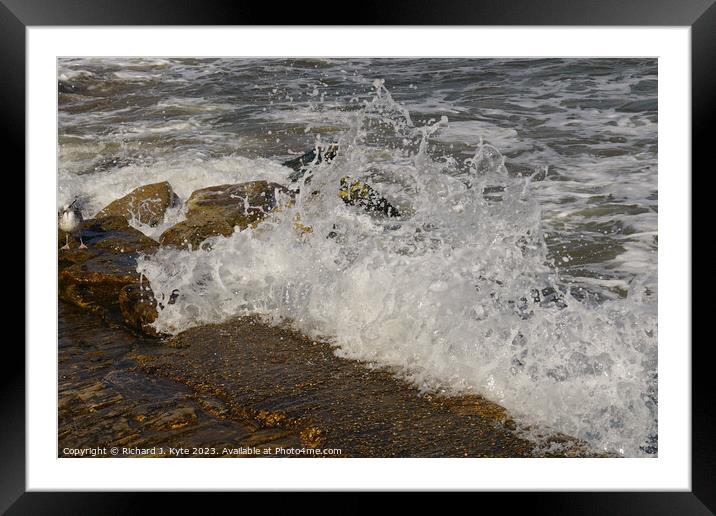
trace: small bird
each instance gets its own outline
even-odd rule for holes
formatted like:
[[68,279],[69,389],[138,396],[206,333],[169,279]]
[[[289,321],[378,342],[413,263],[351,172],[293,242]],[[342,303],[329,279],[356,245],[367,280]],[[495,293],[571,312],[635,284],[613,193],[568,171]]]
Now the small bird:
[[80,231],[83,220],[82,214],[80,209],[77,205],[77,198],[72,203],[65,207],[60,211],[58,224],[60,229],[66,232],[66,244],[60,249],[65,250],[70,250],[69,239],[70,234],[79,236],[80,242],[79,249],[87,249],[87,246],[83,243],[81,233]]

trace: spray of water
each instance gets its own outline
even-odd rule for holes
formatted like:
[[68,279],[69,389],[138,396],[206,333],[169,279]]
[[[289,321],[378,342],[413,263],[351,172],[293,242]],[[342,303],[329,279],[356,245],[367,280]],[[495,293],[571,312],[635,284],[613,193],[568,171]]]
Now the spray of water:
[[[578,301],[560,279],[559,270],[547,260],[539,203],[530,194],[530,178],[510,177],[500,150],[480,139],[472,160],[434,159],[429,152],[431,138],[449,122],[444,118],[417,126],[406,109],[394,101],[382,81],[375,81],[375,95],[358,110],[342,113],[346,130],[338,140],[340,152],[332,162],[315,163],[299,183],[295,204],[271,216],[256,228],[213,239],[210,250],[189,251],[164,248],[140,260],[138,269],[148,278],[157,297],[168,298],[177,288],[180,293],[174,304],[165,304],[155,324],[160,331],[176,333],[192,326],[250,314],[263,316],[272,323],[289,323],[310,336],[333,339],[339,355],[391,367],[424,390],[478,393],[505,406],[525,427],[544,428],[582,438],[596,448],[637,456],[655,452],[657,316],[653,277],[633,280],[627,298],[596,302],[582,295]],[[390,218],[344,204],[338,196],[340,180],[347,175],[367,182],[399,208],[402,217]],[[295,230],[297,217],[310,232]]]

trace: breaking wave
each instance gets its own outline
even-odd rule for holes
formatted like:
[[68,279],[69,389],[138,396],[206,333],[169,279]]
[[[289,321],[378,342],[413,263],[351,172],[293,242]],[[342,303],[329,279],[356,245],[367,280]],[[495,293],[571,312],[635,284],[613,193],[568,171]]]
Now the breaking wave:
[[[547,163],[535,163],[531,172],[514,174],[497,147],[483,140],[473,142],[474,156],[466,161],[446,154],[434,156],[429,146],[451,127],[446,117],[415,125],[406,106],[396,103],[381,81],[374,82],[375,94],[360,107],[337,111],[342,131],[336,138],[340,151],[332,162],[315,163],[296,185],[296,201],[271,215],[258,227],[211,240],[211,248],[191,251],[166,248],[140,259],[139,270],[148,278],[158,299],[168,299],[176,289],[181,294],[159,312],[156,328],[169,333],[242,315],[260,315],[275,324],[289,323],[308,335],[333,340],[338,355],[393,368],[423,390],[480,394],[508,408],[525,429],[546,429],[579,437],[596,448],[633,456],[656,454],[657,289],[655,273],[648,271],[625,284],[626,296],[608,296],[608,285],[567,282],[560,269],[562,263],[549,256],[544,233],[542,208],[532,189]],[[154,163],[91,176],[68,176],[66,184],[82,180],[92,202],[100,207],[112,191],[140,181],[169,180],[182,198],[198,187],[263,178],[286,183],[291,170],[263,159],[223,157],[192,164]],[[337,191],[345,175],[368,183],[401,211],[399,218],[372,214],[342,202]],[[512,134],[504,130],[500,138],[509,139]]]

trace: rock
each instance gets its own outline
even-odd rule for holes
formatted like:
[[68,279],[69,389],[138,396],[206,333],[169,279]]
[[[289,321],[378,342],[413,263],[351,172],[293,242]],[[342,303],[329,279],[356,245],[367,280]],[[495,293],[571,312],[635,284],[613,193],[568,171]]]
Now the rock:
[[389,217],[400,217],[400,211],[378,193],[368,184],[358,180],[355,180],[349,176],[343,176],[340,181],[340,185],[339,196],[346,204],[359,206],[368,211],[379,212],[384,214]]
[[227,236],[232,234],[236,227],[243,230],[258,223],[270,212],[276,209],[281,202],[280,196],[292,197],[293,193],[280,184],[264,181],[254,181],[245,183],[215,186],[194,191],[186,203],[187,219],[173,226],[162,233],[159,240],[162,245],[196,249],[207,238],[218,235]]
[[140,283],[134,283],[123,287],[120,291],[118,298],[119,307],[123,317],[125,324],[134,330],[150,336],[159,336],[159,334],[151,325],[156,319],[158,315],[157,308],[157,303],[150,285],[146,282]]
[[143,282],[130,284],[123,287],[119,294],[118,301],[120,310],[125,324],[130,328],[142,334],[153,337],[159,337],[164,335],[155,329],[152,325],[158,316],[158,310],[163,309],[165,304],[170,305],[174,303],[179,295],[179,291],[175,289],[166,301],[163,297],[158,301],[148,281],[144,280]]
[[[134,253],[139,252],[150,253],[155,251],[158,247],[158,243],[138,230],[130,226],[125,218],[120,216],[110,216],[97,219],[89,219],[83,222],[80,234],[88,249],[79,249],[79,240],[75,240],[71,237],[70,242],[73,247],[69,250],[58,250],[58,265],[60,270],[72,265],[84,262],[106,252],[119,253]],[[65,237],[66,233],[58,229],[58,249],[65,244]]]
[[[354,179],[349,176],[344,176],[340,182],[339,196],[346,204],[359,206],[369,212],[379,212],[391,217],[401,216],[399,210],[377,192],[370,185]],[[332,144],[326,149],[319,147],[291,160],[284,162],[283,165],[294,170],[289,176],[290,181],[295,182],[304,176],[312,163],[331,162],[336,156],[338,152],[338,144]],[[310,183],[310,176],[305,182]]]
[[152,252],[158,248],[159,243],[140,231],[130,226],[127,220],[121,216],[107,216],[102,218],[90,219],[84,222],[81,234],[87,246],[93,248],[116,253],[139,252]]
[[[79,249],[79,242],[77,246],[68,250],[58,250],[58,271],[61,271],[66,268],[73,265],[82,263],[103,253],[103,251],[95,248]],[[62,237],[62,241],[64,242],[64,232],[60,231],[59,232]]]
[[317,164],[324,161],[329,162],[333,160],[337,154],[338,150],[338,144],[332,144],[325,150],[321,147],[317,147],[317,149],[313,149],[298,157],[283,163],[283,165],[294,170],[292,174],[289,175],[289,179],[293,182],[295,182],[302,178],[308,169],[309,165],[315,162]]
[[146,185],[137,188],[123,197],[114,201],[98,212],[96,218],[112,215],[118,215],[130,220],[135,220],[153,227],[159,224],[163,221],[167,209],[177,204],[178,198],[169,183],[164,182]]
[[188,406],[182,407],[180,406],[169,410],[153,417],[145,420],[144,424],[155,430],[177,430],[187,426],[196,425],[198,421],[198,417],[194,408]]
[[126,285],[139,282],[141,276],[136,271],[138,253],[127,253],[117,254],[106,252],[81,262],[67,267],[59,272],[59,297],[83,308],[102,313],[108,310],[118,310],[118,299],[121,289]]
[[[140,276],[136,270],[139,253],[152,253],[158,249],[158,243],[134,228],[130,227],[126,219],[120,216],[110,216],[97,219],[90,219],[84,222],[80,233],[88,249],[73,248],[68,251],[59,250],[58,254],[59,278],[59,298],[84,308],[105,315],[111,312],[119,312],[119,294],[123,287],[140,281]],[[58,238],[58,247],[64,243],[64,233],[60,231]]]
[[326,439],[326,433],[323,429],[316,427],[309,427],[300,432],[300,437],[301,441],[304,446],[308,448],[316,448],[324,444]]
[[277,193],[290,196],[291,192],[284,186],[276,183],[264,181],[253,181],[244,183],[214,186],[194,191],[187,201],[187,219],[199,214],[213,213],[228,220],[236,220],[235,224],[247,226],[259,216],[269,212],[277,206]]
[[234,227],[226,221],[209,216],[198,216],[178,223],[165,231],[160,237],[160,244],[167,246],[196,249],[206,239],[213,236],[229,236],[234,232]]

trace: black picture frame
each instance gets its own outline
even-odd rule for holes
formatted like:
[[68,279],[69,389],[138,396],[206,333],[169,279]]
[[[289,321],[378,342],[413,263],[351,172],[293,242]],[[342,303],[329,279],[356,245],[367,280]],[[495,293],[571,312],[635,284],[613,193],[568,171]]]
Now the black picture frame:
[[[691,26],[692,120],[692,171],[711,172],[713,162],[709,129],[716,125],[716,0],[501,0],[478,1],[456,0],[439,2],[424,0],[381,2],[373,0],[356,4],[350,15],[338,13],[335,4],[323,1],[290,5],[259,2],[139,0],[0,0],[0,87],[3,121],[0,125],[6,154],[19,157],[18,168],[24,165],[25,112],[25,31],[28,26],[139,25],[342,25],[345,20],[357,25],[446,25],[653,26]],[[707,337],[694,342],[692,348],[692,490],[687,492],[595,493],[551,493],[509,494],[512,503],[524,504],[533,513],[566,514],[710,514],[716,512],[716,459],[713,430],[716,421],[710,356],[711,340]],[[149,508],[135,493],[93,493],[25,492],[26,457],[25,450],[25,355],[23,349],[8,338],[0,365],[0,411],[3,423],[0,429],[0,510],[12,514],[113,514],[141,512],[142,507]],[[160,494],[163,511],[192,508],[183,494]],[[705,316],[710,304],[685,298],[696,314]],[[692,254],[692,270],[699,267],[705,259]],[[672,345],[690,346],[689,341]],[[33,272],[25,268],[25,277]]]

